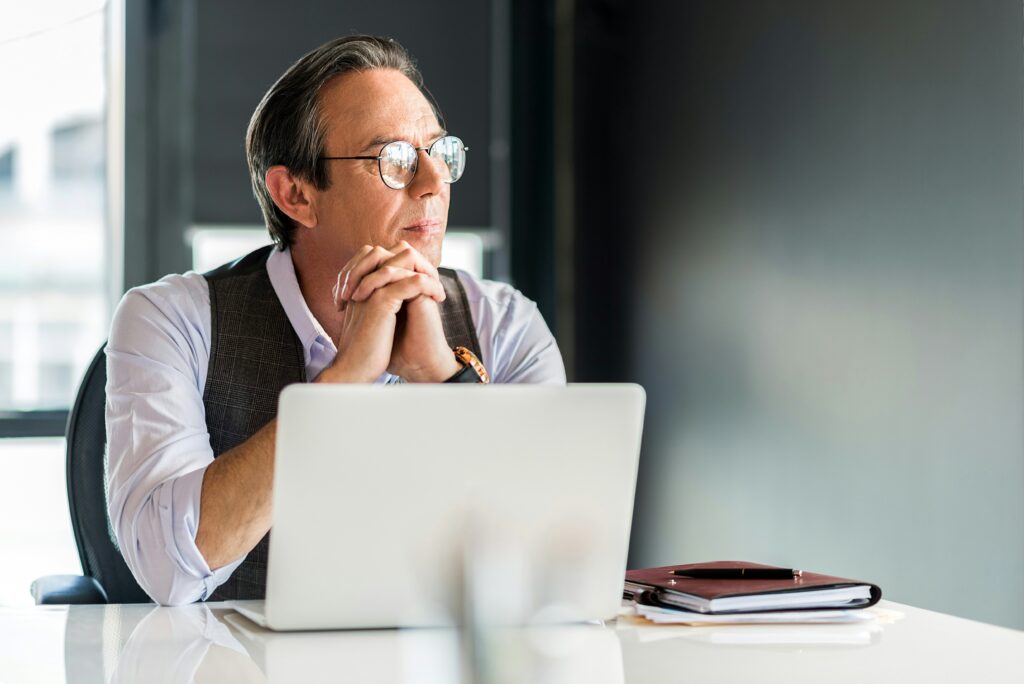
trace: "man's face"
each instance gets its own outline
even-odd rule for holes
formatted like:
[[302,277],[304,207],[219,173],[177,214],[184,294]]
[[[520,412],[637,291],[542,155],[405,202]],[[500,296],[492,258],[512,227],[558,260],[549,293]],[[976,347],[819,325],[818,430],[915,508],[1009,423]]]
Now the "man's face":
[[[404,189],[396,190],[388,187],[381,181],[376,160],[327,160],[330,188],[314,192],[317,225],[310,230],[300,228],[297,240],[313,239],[315,249],[327,259],[332,267],[344,265],[364,244],[389,247],[405,239],[436,266],[440,263],[442,242],[446,229],[451,186],[442,182],[440,172],[425,153],[420,151],[416,176]],[[444,135],[428,101],[406,76],[392,69],[376,69],[370,71],[350,73],[332,80],[321,92],[321,107],[327,132],[324,156],[376,156],[387,142],[403,140],[423,149]]]

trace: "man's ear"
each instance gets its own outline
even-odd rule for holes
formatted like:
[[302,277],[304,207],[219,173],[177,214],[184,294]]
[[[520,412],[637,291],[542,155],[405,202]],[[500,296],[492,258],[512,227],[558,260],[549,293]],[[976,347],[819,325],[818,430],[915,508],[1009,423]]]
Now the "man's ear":
[[291,174],[288,168],[282,165],[277,165],[269,168],[266,173],[265,180],[269,192],[274,202],[280,210],[300,225],[311,228],[316,226],[317,220],[312,185],[306,181]]

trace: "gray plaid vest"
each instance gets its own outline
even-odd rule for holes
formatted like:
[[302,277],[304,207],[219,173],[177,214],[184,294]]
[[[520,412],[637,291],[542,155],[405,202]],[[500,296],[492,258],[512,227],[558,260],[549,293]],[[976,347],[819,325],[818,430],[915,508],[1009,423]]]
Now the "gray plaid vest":
[[[205,274],[209,287],[212,330],[208,373],[203,398],[211,446],[215,457],[243,442],[276,416],[279,394],[286,385],[306,381],[304,351],[270,282],[265,263],[273,246],[267,246]],[[441,305],[442,322],[449,346],[465,346],[482,358],[465,291],[455,272],[448,269],[439,269],[447,298]],[[226,582],[210,596],[208,600],[263,599],[265,594],[269,532],[254,548]]]

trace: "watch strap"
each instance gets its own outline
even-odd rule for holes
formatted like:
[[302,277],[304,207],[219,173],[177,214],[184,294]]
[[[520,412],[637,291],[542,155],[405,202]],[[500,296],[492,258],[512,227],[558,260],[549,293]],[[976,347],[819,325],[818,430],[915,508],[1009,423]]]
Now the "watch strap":
[[481,380],[471,365],[466,365],[454,375],[445,381],[445,383],[464,383],[479,384]]
[[463,365],[463,369],[447,380],[446,382],[469,382],[483,384],[489,384],[490,380],[489,375],[483,365],[474,353],[464,346],[458,346],[453,349],[456,360]]

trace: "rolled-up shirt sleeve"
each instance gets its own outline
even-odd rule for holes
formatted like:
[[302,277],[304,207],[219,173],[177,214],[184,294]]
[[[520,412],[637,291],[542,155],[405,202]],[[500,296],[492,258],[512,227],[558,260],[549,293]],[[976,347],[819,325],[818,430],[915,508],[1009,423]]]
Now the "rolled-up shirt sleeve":
[[209,301],[205,281],[195,274],[171,277],[126,293],[115,313],[107,346],[106,421],[108,452],[108,513],[121,552],[140,586],[159,604],[177,605],[206,599],[233,571],[243,558],[212,572],[194,542],[200,515],[200,495],[206,467],[213,462],[202,397],[209,355]]

